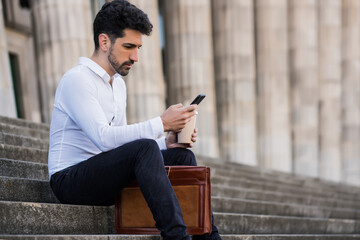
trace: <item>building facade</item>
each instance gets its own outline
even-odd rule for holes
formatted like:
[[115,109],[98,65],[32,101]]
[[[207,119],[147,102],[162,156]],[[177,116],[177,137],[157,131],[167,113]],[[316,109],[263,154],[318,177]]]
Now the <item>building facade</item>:
[[[167,106],[180,102],[186,104],[198,94],[203,92],[208,97],[200,104],[197,125],[200,134],[193,150],[198,155],[270,169],[339,182],[360,185],[360,1],[355,0],[146,0],[129,0],[147,13],[154,26],[154,31],[150,37],[144,37],[139,61],[125,79],[127,85],[128,103],[127,115],[130,123],[141,121],[160,115]],[[65,71],[76,65],[78,57],[91,55],[93,50],[92,33],[92,20],[105,0],[18,0],[2,0],[0,6],[0,115],[22,118],[37,122],[50,123],[53,101],[56,87]]]

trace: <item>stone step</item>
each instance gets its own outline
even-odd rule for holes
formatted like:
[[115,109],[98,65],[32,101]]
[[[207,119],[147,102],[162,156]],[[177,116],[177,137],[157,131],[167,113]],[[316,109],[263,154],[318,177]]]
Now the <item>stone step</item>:
[[[268,174],[264,176],[258,169],[252,169],[253,173],[245,172],[250,166],[243,166],[235,168],[226,168],[226,164],[215,164],[213,170],[214,175],[219,175],[232,177],[234,179],[253,180],[266,181],[267,183],[271,182],[283,185],[285,183],[290,186],[293,191],[297,191],[293,187],[298,185],[303,189],[316,189],[316,192],[320,192],[329,193],[335,191],[337,192],[347,199],[355,198],[352,196],[357,196],[356,199],[360,200],[360,188],[350,188],[349,191],[343,191],[347,189],[341,185],[333,185],[327,186],[318,181],[309,183],[309,180],[303,181],[297,181],[297,178],[292,175],[288,174],[286,179],[281,180],[277,174],[274,178]],[[0,133],[0,157],[4,158],[15,159],[47,163],[47,156],[48,142],[33,138],[21,137],[12,134]],[[211,161],[204,163],[209,166],[214,165]],[[26,148],[21,148],[20,146],[24,146]],[[17,145],[19,146],[12,146]]]
[[226,197],[233,198],[238,198],[250,200],[267,201],[277,202],[282,203],[291,203],[305,205],[318,206],[334,208],[359,209],[359,204],[356,202],[343,201],[339,201],[336,199],[327,199],[315,197],[311,195],[306,196],[304,195],[299,195],[283,193],[268,191],[253,189],[249,189],[237,187],[228,187],[228,186],[212,184],[212,196]]
[[[299,216],[314,217],[329,218],[327,217],[336,218],[360,219],[360,211],[353,209],[349,209],[329,207],[327,208],[320,206],[313,206],[289,203],[283,203],[264,201],[237,199],[220,196],[214,196],[212,197],[214,211],[221,212],[247,213],[256,214],[263,214],[291,216]],[[53,194],[49,185],[48,181],[33,181],[26,179],[10,178],[2,177],[0,179],[1,187],[0,185],[1,194],[0,199],[10,201],[20,201],[54,203],[59,203]]]
[[[0,116],[0,132],[7,133],[14,135],[22,135],[40,138],[45,140],[47,143],[49,132],[49,125],[47,124],[35,123],[21,119],[16,119]],[[256,174],[259,170],[257,168],[245,165],[234,163],[229,162],[221,165],[226,166],[230,169],[235,170],[239,175],[238,167],[249,172],[250,171],[255,171]],[[292,179],[294,177],[290,174],[288,174],[271,170],[268,170],[263,173],[266,175],[275,175],[278,180],[280,176],[283,177],[285,181],[288,181],[288,176],[290,175]],[[335,187],[339,187],[337,183],[328,182],[329,185],[334,185]],[[305,183],[311,182],[307,177],[303,177]],[[341,189],[348,188],[348,185],[343,184]],[[214,162],[214,159],[207,159],[206,162]],[[313,179],[317,182],[319,179]],[[40,131],[40,136],[38,136]]]
[[300,181],[301,185],[305,187],[310,186],[314,184],[323,186],[321,187],[337,188],[347,192],[359,192],[360,186],[327,180],[316,177],[312,177],[300,175],[296,175],[293,173],[288,173],[274,170],[264,169],[260,169],[256,167],[244,165],[240,165],[235,163],[231,163],[229,167],[232,171],[236,171],[240,168],[244,170],[249,172],[253,171],[255,173],[259,173],[264,176],[269,177],[271,176],[275,178],[280,179],[284,181]]
[[50,185],[48,181],[40,180],[35,180],[19,178],[6,177],[0,176],[0,200],[9,201],[36,202],[47,203],[58,203],[58,201],[51,189]]
[[311,218],[286,217],[271,215],[257,215],[245,214],[225,213],[227,214],[219,213],[214,213],[215,223],[221,233],[232,234],[358,234],[360,230],[360,221],[356,220],[342,219]]
[[40,180],[47,180],[49,179],[48,172],[48,165],[43,163],[29,162],[25,161],[15,160],[0,158],[0,176],[19,178],[37,179]]
[[335,190],[331,191],[326,191],[318,187],[308,188],[297,186],[290,186],[283,184],[275,184],[270,182],[264,181],[258,181],[236,178],[217,176],[212,176],[211,181],[214,184],[222,185],[227,186],[233,186],[252,189],[256,189],[268,191],[288,193],[289,194],[295,194],[312,195],[316,197],[323,198],[335,198],[343,200],[352,201],[360,201],[359,197],[355,194],[349,194],[339,193]]
[[[359,193],[359,188],[356,188],[357,192],[354,192],[355,188],[351,188],[351,193],[343,191],[340,192],[338,189],[344,189],[338,186],[337,190],[335,187],[329,188],[323,188],[323,186],[311,186],[307,183],[308,187],[301,186],[300,191],[299,188],[295,188],[296,185],[292,184],[291,181],[287,180],[287,184],[289,184],[289,187],[285,187],[284,184],[276,184],[268,185],[272,182],[265,178],[260,180],[266,180],[266,184],[264,186],[264,181],[256,183],[255,180],[251,181],[238,172],[236,173],[232,173],[230,168],[229,170],[219,169],[212,167],[215,169],[215,173],[217,172],[226,176],[230,176],[233,178],[221,178],[221,182],[221,183],[234,185],[243,184],[239,186],[249,185],[248,187],[254,186],[263,189],[273,188],[282,189],[287,192],[290,191],[295,192],[304,191],[308,191],[313,192],[316,194],[325,194],[330,197],[334,197],[334,190],[336,195],[340,195],[344,198],[349,200],[354,199],[360,200]],[[0,144],[0,154],[0,158],[15,159],[38,162],[47,163],[47,150],[27,147],[12,146],[6,144]],[[16,139],[15,135],[4,134],[0,136],[0,143],[1,143],[1,136],[8,136],[9,141]],[[38,144],[42,144],[42,148],[46,148],[47,149],[47,145],[40,143]],[[24,139],[25,144],[30,141],[25,140],[31,138],[21,138]],[[259,176],[259,172],[258,174],[251,174],[254,176]],[[214,181],[219,180],[220,178],[215,178]],[[242,178],[242,181],[237,181]],[[237,175],[237,177],[233,177]]]
[[10,134],[21,136],[25,136],[30,137],[37,138],[40,140],[48,141],[49,139],[49,131],[45,131],[40,129],[35,129],[26,127],[11,125],[5,124],[0,122],[0,132]]
[[274,215],[287,216],[304,217],[325,218],[348,219],[360,219],[360,211],[356,209],[333,208],[327,207],[317,206],[313,206],[290,203],[283,203],[267,201],[249,200],[243,199],[239,199],[215,196],[212,196],[212,207],[214,211],[219,212],[242,213],[251,214]]
[[317,191],[326,192],[335,192],[342,195],[357,196],[360,198],[360,187],[353,187],[349,189],[344,189],[342,185],[330,185],[325,182],[319,181],[310,181],[313,179],[301,180],[297,179],[297,177],[291,174],[288,179],[284,180],[283,179],[274,177],[275,176],[263,175],[259,170],[256,172],[248,172],[239,169],[235,170],[231,169],[225,169],[221,167],[217,166],[213,166],[211,169],[211,175],[221,176],[225,176],[235,180],[235,179],[240,180],[244,179],[249,180],[260,182],[264,182],[280,185],[292,187],[298,187],[305,188],[309,190],[319,192]]
[[[313,190],[301,187],[291,187],[278,184],[272,184],[265,181],[259,182],[252,181],[244,179],[242,180],[234,179],[226,177],[215,176],[212,177],[212,184],[220,184],[226,186],[233,186],[245,188],[260,189],[268,191],[275,191],[287,193],[301,194],[308,195],[313,195],[319,197],[328,197],[340,199],[343,199],[347,201],[357,201],[358,199],[355,194],[353,195],[342,193],[334,193],[330,191],[322,191],[322,188]],[[21,147],[12,146],[0,144],[0,158],[13,159],[19,159],[27,161],[41,162],[46,163],[47,161],[47,151],[37,149]],[[44,175],[39,174],[39,178]],[[17,175],[12,177],[22,177]],[[43,167],[40,171],[43,171]],[[17,170],[21,171],[20,169]]]
[[[308,196],[288,194],[267,191],[230,187],[214,184],[212,187],[212,196],[217,197],[238,198],[242,199],[284,203],[289,203],[305,205],[310,205],[319,207],[338,208],[344,208],[350,210],[359,209],[359,204],[357,203],[345,201],[341,201],[337,199],[329,199],[317,198],[312,196]],[[58,203],[58,201],[52,192],[49,182],[45,180],[40,180],[6,177],[0,176],[0,200],[9,201],[37,202],[48,203]]]
[[[51,239],[58,240],[159,240],[163,239],[160,236],[156,235],[119,235],[115,234],[111,235],[106,235],[102,234],[104,235],[0,235],[0,239],[13,240],[21,239],[22,240],[53,240]],[[226,237],[222,239],[239,239],[237,238],[228,238]],[[233,236],[231,237],[235,236],[237,235],[231,235]],[[348,238],[351,239],[353,238]]]
[[[217,176],[217,174],[234,178],[240,178],[250,180],[265,180],[266,182],[283,183],[294,186],[298,185],[304,188],[317,188],[313,185],[319,186],[316,192],[320,191],[327,192],[337,190],[341,195],[346,196],[350,192],[352,196],[356,195],[358,200],[360,197],[360,188],[356,187],[356,188],[346,185],[342,185],[329,182],[319,181],[318,179],[304,178],[295,177],[295,175],[278,172],[273,173],[269,172],[260,172],[259,169],[249,166],[230,163],[232,167],[228,167],[228,163],[224,164],[215,163],[211,160],[206,160],[205,165],[213,166],[213,170]],[[0,128],[0,158],[6,158],[23,160],[46,163],[47,161],[47,152],[44,151],[48,149],[48,141],[36,139],[32,137],[19,137],[17,134],[22,134],[27,131],[23,129],[18,129],[19,131],[15,134],[2,133],[1,132],[1,125]],[[46,133],[46,139],[48,139],[48,133]],[[19,147],[24,145],[24,149]]]
[[[212,183],[214,184],[240,187],[245,188],[268,190],[270,191],[277,192],[275,191],[281,192],[298,194],[303,193],[306,195],[310,194],[314,196],[321,197],[330,197],[335,198],[339,200],[343,199],[348,201],[353,199],[348,199],[351,197],[344,197],[348,195],[330,193],[328,192],[322,193],[317,190],[311,191],[297,188],[293,188],[280,185],[276,185],[270,184],[266,182],[259,182],[243,180],[241,181],[236,181],[230,178],[224,178],[219,176],[213,175],[212,178]],[[26,178],[44,180],[48,180],[48,175],[47,164],[15,160],[5,159],[0,159],[0,166],[2,166],[0,170],[0,176],[3,176],[19,178]]]
[[115,217],[114,212],[114,208],[108,207],[54,204],[41,203],[19,202],[14,202],[0,201],[0,228],[1,234],[108,234],[115,233],[114,223]]
[[[114,214],[114,207],[103,207],[72,205],[37,203],[0,201],[0,228],[1,234],[110,234],[115,233]],[[289,217],[270,215],[259,215],[228,213],[220,213],[214,212],[215,223],[218,227],[220,232],[224,234],[360,234],[360,224],[359,220],[339,219]]]
[[39,138],[35,138],[22,136],[11,134],[5,133],[1,133],[0,131],[0,144],[9,145],[15,146],[32,148],[44,150],[48,150],[49,148],[49,143],[48,141],[40,140]]
[[0,158],[10,159],[14,160],[18,160],[34,162],[41,163],[47,163],[48,157],[48,152],[47,150],[43,150],[32,148],[15,146],[0,144]]
[[[221,234],[222,240],[305,240],[303,239],[310,240],[360,240],[360,235],[354,234],[334,234],[330,235],[320,234],[264,234],[260,235],[258,234],[254,235],[236,234]],[[26,240],[86,240],[161,240],[161,237],[157,235],[120,235],[114,234],[112,235],[0,235],[0,239],[15,240],[19,239]]]
[[0,123],[6,124],[9,125],[19,126],[28,128],[41,130],[44,131],[49,131],[50,126],[47,124],[41,123],[37,123],[30,121],[22,119],[15,118],[11,118],[4,116],[0,116]]
[[322,179],[302,176],[292,174],[273,170],[265,169],[260,169],[256,167],[247,165],[228,162],[219,162],[219,160],[208,158],[202,156],[198,156],[198,163],[202,165],[206,165],[216,170],[221,173],[225,172],[231,177],[243,175],[250,179],[255,177],[255,179],[259,179],[268,181],[272,181],[282,183],[288,183],[297,185],[305,187],[315,185],[323,187],[321,188],[337,189],[341,189],[340,191],[353,193],[354,192],[360,196],[360,187],[351,185],[328,181]]
[[327,180],[316,177],[312,177],[300,175],[296,175],[291,173],[285,172],[269,169],[261,168],[261,169],[256,166],[252,166],[239,163],[222,161],[219,159],[211,158],[202,156],[198,156],[198,163],[205,163],[210,166],[215,167],[219,169],[223,169],[230,170],[234,172],[240,171],[246,173],[250,173],[261,174],[262,176],[273,177],[276,179],[280,179],[283,181],[291,180],[300,182],[301,183],[305,183],[309,182],[310,183],[314,182],[317,183],[319,182],[326,185],[336,187],[340,185],[341,187],[352,189],[352,188],[359,189],[359,186],[355,186],[351,185]]

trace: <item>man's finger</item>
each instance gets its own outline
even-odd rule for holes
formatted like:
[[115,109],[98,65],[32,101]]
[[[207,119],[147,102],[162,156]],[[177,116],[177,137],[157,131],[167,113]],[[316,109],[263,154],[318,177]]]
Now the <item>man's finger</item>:
[[192,112],[192,111],[196,110],[197,106],[198,105],[190,105],[184,108],[184,110],[188,112]]
[[173,105],[175,109],[176,108],[182,108],[184,106],[180,103]]

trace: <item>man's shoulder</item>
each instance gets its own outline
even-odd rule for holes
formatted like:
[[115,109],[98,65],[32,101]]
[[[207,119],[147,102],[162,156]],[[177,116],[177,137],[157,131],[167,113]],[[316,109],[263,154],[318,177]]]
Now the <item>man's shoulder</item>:
[[88,77],[92,75],[92,74],[91,70],[86,67],[87,66],[82,65],[78,65],[70,69],[64,74],[63,78],[81,77]]
[[65,92],[68,94],[74,91],[75,89],[75,93],[80,93],[80,91],[92,91],[96,90],[96,85],[94,79],[94,74],[87,67],[82,65],[79,65],[72,68],[65,73],[61,79],[57,88],[61,90],[61,92]]
[[60,84],[66,84],[64,85],[70,84],[72,85],[77,83],[81,84],[88,83],[86,84],[91,84],[93,78],[94,79],[96,77],[92,71],[88,68],[86,66],[80,65],[78,65],[70,69],[65,73],[61,79]]

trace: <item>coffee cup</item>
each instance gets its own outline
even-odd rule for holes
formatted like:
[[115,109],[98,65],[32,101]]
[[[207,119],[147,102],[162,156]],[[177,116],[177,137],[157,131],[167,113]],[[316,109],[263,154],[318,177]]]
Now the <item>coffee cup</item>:
[[182,130],[182,131],[177,134],[178,143],[183,143],[188,144],[192,143],[192,135],[194,132],[195,127],[196,123],[197,111],[196,113],[193,117],[192,116],[190,121],[186,123],[185,127]]

